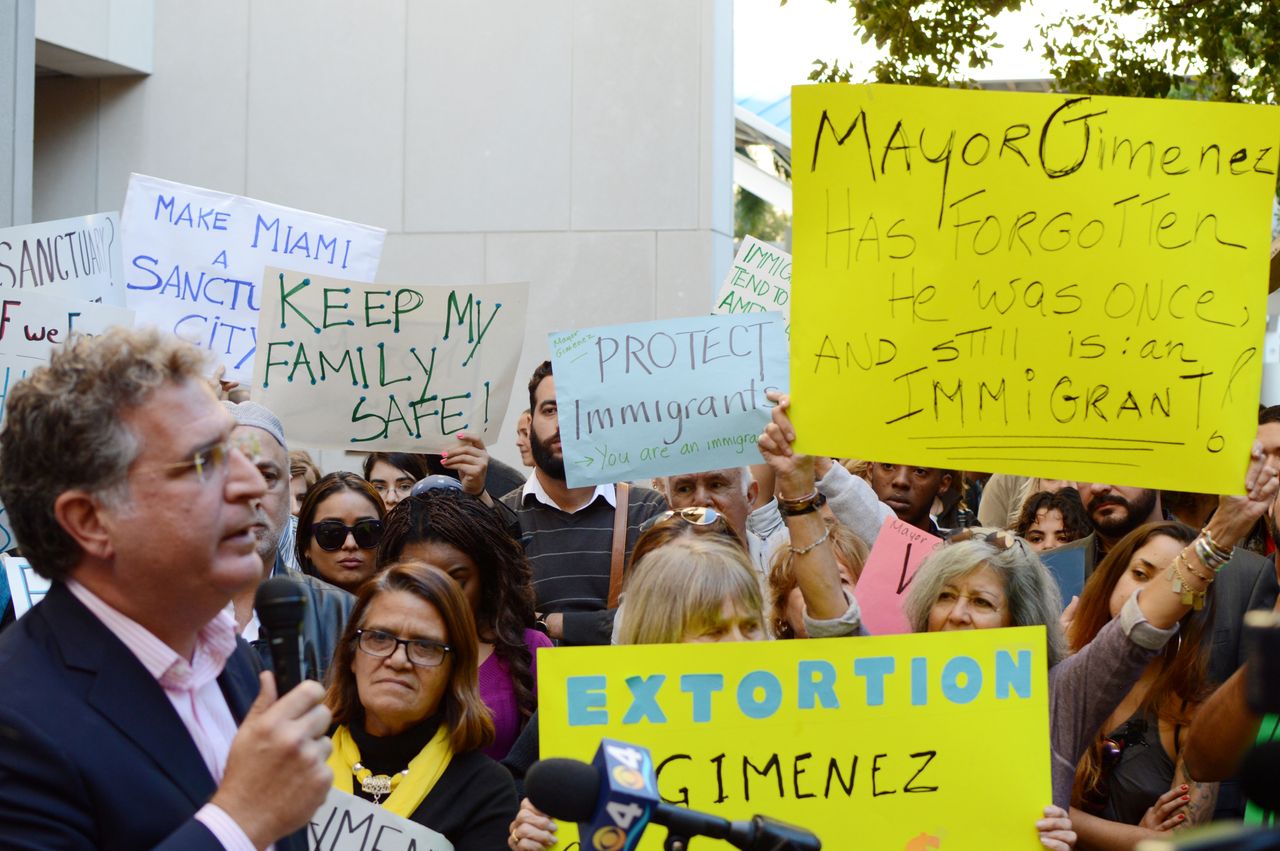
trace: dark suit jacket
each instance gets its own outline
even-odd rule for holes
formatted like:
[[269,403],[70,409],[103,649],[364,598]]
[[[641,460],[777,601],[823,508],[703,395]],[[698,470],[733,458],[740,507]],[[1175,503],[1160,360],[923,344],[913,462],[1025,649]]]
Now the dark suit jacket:
[[[212,834],[192,816],[212,797],[216,786],[188,732],[158,683],[122,643],[59,582],[42,602],[0,636],[0,844],[9,849],[220,849]],[[258,689],[247,645],[241,644],[218,681],[236,720],[242,720]],[[305,851],[305,835],[301,832],[278,842],[276,848]],[[288,794],[287,780],[282,778],[281,794]]]

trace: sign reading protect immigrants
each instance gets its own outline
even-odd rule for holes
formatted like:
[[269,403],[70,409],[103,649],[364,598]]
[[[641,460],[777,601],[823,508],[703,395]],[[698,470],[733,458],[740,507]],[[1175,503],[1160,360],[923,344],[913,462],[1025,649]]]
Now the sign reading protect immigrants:
[[567,483],[573,487],[760,463],[756,442],[771,413],[765,391],[787,387],[787,353],[782,316],[770,312],[737,315],[693,317],[583,329],[549,335]]
[[[590,761],[603,737],[644,746],[651,751],[663,800],[736,820],[762,814],[808,828],[821,836],[824,848],[904,849],[922,836],[939,840],[944,849],[1030,849],[1041,847],[1034,824],[1051,800],[1047,673],[1044,628],[1030,627],[941,634],[704,644],[555,648],[538,654],[541,754]],[[574,826],[559,822],[560,849],[574,847]],[[660,849],[662,829],[646,831],[640,849]],[[991,807],[991,790],[1000,789],[1000,807]]]
[[792,377],[799,448],[808,452],[944,467],[1216,493],[1239,493],[1253,435],[1259,383],[1280,114],[1274,107],[1145,99],[962,91],[914,87],[822,85],[794,89],[795,285],[792,302]]
[[428,452],[448,449],[463,430],[488,442],[496,438],[508,401],[523,341],[528,284],[498,284],[469,287],[372,285],[269,268],[265,274],[254,385],[261,390],[260,401],[280,417],[292,439],[309,446],[382,451]]

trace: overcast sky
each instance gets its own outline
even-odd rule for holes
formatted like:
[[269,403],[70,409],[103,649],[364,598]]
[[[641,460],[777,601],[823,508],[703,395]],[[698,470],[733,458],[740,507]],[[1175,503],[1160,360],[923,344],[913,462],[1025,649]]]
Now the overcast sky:
[[[735,0],[735,97],[755,96],[765,98],[784,95],[792,85],[807,82],[814,58],[857,60],[862,68],[869,68],[875,60],[875,45],[862,45],[853,33],[852,10],[847,0],[831,3],[826,0],[790,0],[784,8],[775,0]],[[993,51],[993,64],[974,76],[979,79],[1038,79],[1049,77],[1046,65],[1038,55],[1028,54],[1022,49],[1046,13],[1054,20],[1062,12],[1092,5],[1086,0],[1033,0],[1023,12],[1002,14],[997,20],[997,31],[1004,50]]]

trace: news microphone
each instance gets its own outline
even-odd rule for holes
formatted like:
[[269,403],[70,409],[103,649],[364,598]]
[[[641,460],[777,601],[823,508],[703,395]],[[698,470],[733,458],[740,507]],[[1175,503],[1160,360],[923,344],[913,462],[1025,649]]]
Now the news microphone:
[[525,792],[535,807],[554,818],[578,822],[581,847],[604,851],[630,851],[637,847],[641,834],[650,822],[667,827],[669,835],[687,839],[697,836],[719,839],[742,851],[820,851],[821,840],[807,830],[761,816],[745,821],[736,821],[664,803],[657,794],[652,759],[646,749],[619,741],[604,739],[592,765],[577,760],[558,758],[543,759],[531,767],[525,781]]
[[297,582],[282,576],[268,579],[259,586],[255,596],[255,608],[261,627],[267,638],[278,695],[283,696],[304,680],[303,669],[304,648],[303,623],[308,600],[305,593]]

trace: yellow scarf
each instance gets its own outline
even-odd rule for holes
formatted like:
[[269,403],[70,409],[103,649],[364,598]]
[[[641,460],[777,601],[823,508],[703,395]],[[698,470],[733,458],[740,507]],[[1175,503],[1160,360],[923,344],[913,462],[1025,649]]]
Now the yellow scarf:
[[[452,753],[446,725],[442,725],[420,753],[408,763],[408,773],[381,804],[389,811],[405,818],[410,818],[433,788],[451,761]],[[332,737],[333,748],[327,762],[334,772],[334,788],[349,794],[354,793],[353,766],[361,761],[358,746],[344,724],[338,727]]]

